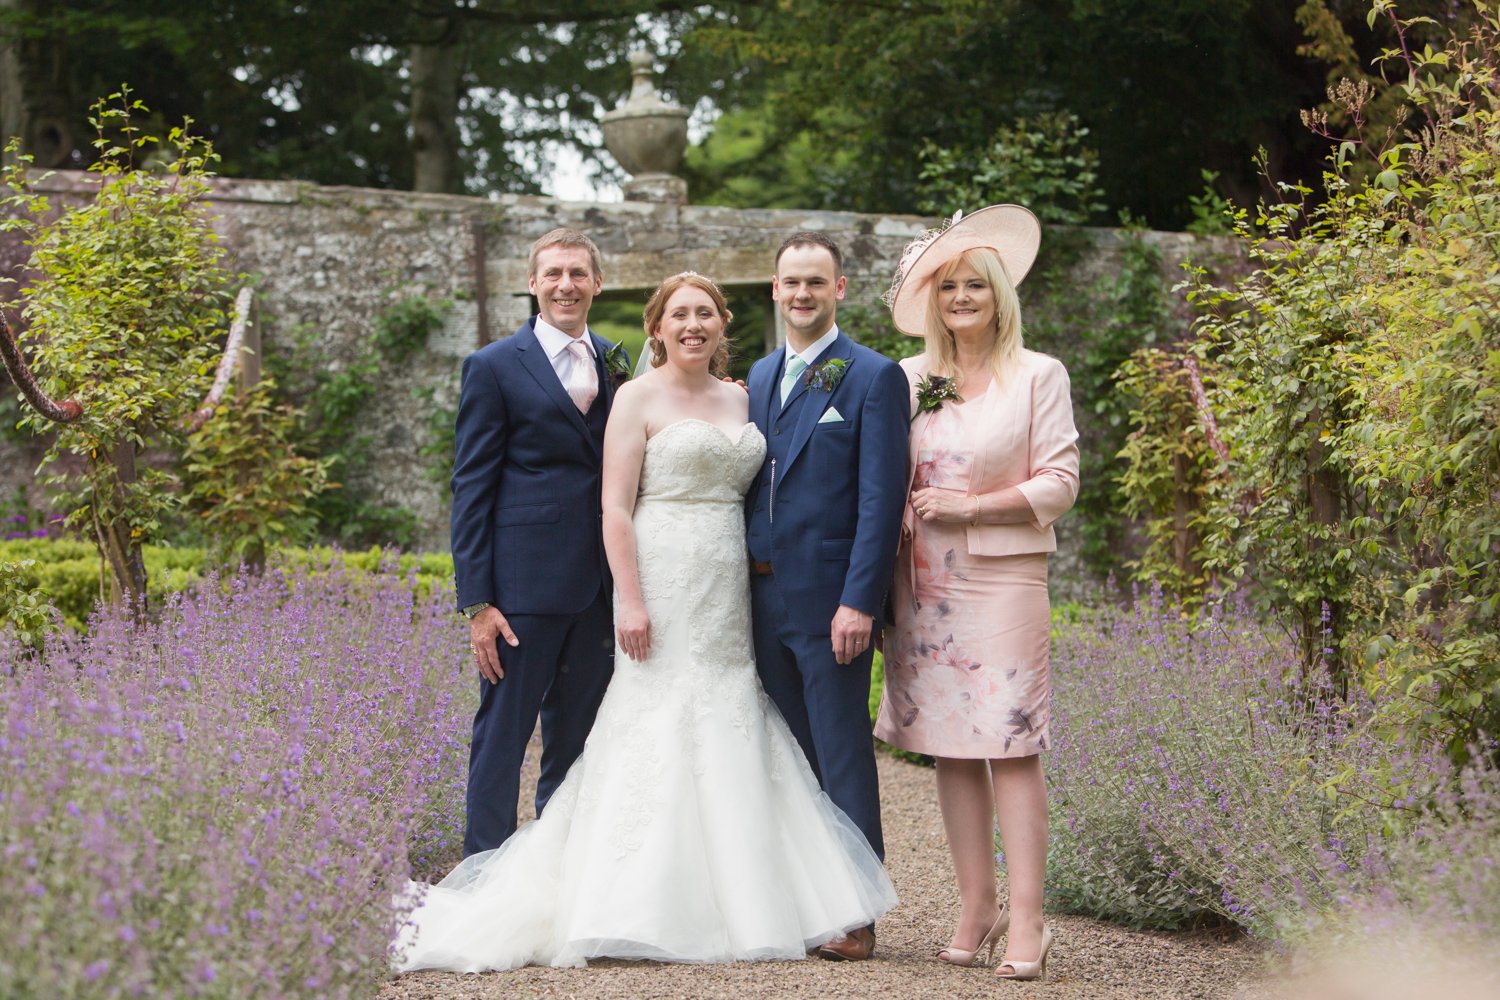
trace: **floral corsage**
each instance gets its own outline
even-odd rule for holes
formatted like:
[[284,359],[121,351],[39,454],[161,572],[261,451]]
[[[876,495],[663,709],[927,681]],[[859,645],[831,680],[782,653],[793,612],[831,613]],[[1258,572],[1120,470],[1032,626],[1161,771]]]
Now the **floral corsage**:
[[608,348],[604,355],[604,368],[613,385],[617,387],[630,379],[632,374],[625,349],[623,344],[617,343]]
[[832,392],[842,379],[848,364],[848,358],[829,358],[810,366],[801,378],[811,391]]
[[962,397],[958,394],[956,379],[935,375],[927,375],[919,379],[916,387],[917,409],[919,414],[939,410],[945,401],[963,402]]

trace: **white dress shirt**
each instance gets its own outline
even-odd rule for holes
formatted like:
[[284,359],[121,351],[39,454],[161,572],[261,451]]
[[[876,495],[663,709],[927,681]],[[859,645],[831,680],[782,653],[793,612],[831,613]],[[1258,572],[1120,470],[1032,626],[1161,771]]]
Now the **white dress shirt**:
[[581,339],[591,360],[595,357],[595,350],[587,327],[580,338],[575,338],[553,326],[538,316],[534,325],[534,332],[539,343],[547,355],[564,388],[569,385],[574,365],[578,363],[575,358],[568,350],[568,345],[576,339]]
[[809,368],[816,363],[818,358],[827,350],[838,336],[840,331],[836,323],[829,331],[803,351],[799,352],[794,351],[788,342],[785,361],[782,375],[784,376],[793,356],[800,356]]

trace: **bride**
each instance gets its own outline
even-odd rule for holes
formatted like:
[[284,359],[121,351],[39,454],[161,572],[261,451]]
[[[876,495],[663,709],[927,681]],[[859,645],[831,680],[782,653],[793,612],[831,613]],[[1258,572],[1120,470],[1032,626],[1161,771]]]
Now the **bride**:
[[437,886],[429,887],[395,947],[398,968],[479,971],[533,965],[580,966],[591,956],[689,962],[803,958],[808,949],[870,923],[897,903],[890,881],[862,835],[821,789],[785,723],[759,685],[752,656],[742,496],[762,463],[766,440],[748,419],[748,394],[717,377],[728,357],[725,330],[732,317],[719,287],[702,275],[687,271],[661,282],[645,308],[653,370],[620,388],[606,431],[603,478],[604,538],[615,587],[617,646],[615,673],[583,752],[540,817],[492,851],[470,856]]

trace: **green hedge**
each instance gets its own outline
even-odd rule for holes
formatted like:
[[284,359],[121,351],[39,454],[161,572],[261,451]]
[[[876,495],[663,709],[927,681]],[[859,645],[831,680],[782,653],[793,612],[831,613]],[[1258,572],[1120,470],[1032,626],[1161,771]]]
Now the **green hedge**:
[[[19,539],[0,541],[0,562],[34,561],[22,575],[23,583],[42,592],[61,613],[68,627],[81,630],[101,593],[100,561],[91,544],[71,540]],[[452,585],[453,571],[451,556],[441,553],[395,553],[376,548],[360,551],[341,551],[330,547],[278,549],[271,563],[290,566],[327,565],[338,559],[347,568],[368,573],[393,572],[413,577],[418,591],[423,596]],[[171,594],[184,590],[212,567],[208,552],[200,548],[145,546],[144,555],[148,576],[148,599],[157,604]]]

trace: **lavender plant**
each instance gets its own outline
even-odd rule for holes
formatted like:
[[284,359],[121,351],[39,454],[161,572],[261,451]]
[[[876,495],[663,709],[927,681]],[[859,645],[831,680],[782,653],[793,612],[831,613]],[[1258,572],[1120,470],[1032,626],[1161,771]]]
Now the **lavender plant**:
[[10,995],[90,997],[143,996],[336,997],[368,995],[385,972],[388,947],[404,913],[394,889],[409,873],[457,850],[470,686],[463,671],[464,635],[451,621],[451,594],[417,598],[412,581],[393,573],[352,573],[334,564],[274,568],[262,578],[213,579],[168,601],[158,624],[136,622],[120,607],[102,607],[85,634],[59,633],[35,656],[13,640],[0,650],[0,897],[6,900],[8,929],[0,949],[0,978]]
[[1354,886],[1369,884],[1411,805],[1426,798],[1449,771],[1443,760],[1380,737],[1368,724],[1373,708],[1363,701],[1338,702],[1329,691],[1308,691],[1299,675],[1299,643],[1233,607],[1217,606],[1196,617],[1163,603],[1157,592],[1124,609],[1105,604],[1078,623],[1058,627],[1053,662],[1057,738],[1048,766],[1053,793],[1052,899],[1064,907],[1144,926],[1173,927],[1208,921],[1230,921],[1263,936],[1281,937],[1305,922],[1304,910],[1325,911]]
[[1299,940],[1304,952],[1332,957],[1377,942],[1411,942],[1413,948],[1428,948],[1445,963],[1456,955],[1487,971],[1490,988],[1500,987],[1500,845],[1500,773],[1486,752],[1475,752],[1455,782],[1441,786],[1406,837],[1392,840],[1368,879],[1358,872],[1346,882],[1333,910],[1310,922]]

